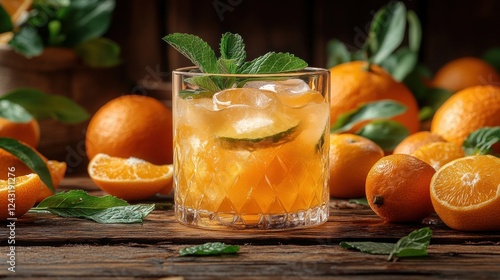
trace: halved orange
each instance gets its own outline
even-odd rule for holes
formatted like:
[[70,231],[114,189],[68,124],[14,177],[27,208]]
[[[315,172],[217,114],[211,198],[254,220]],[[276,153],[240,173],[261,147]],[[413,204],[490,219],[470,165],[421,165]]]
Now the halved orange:
[[109,194],[129,201],[146,199],[161,191],[166,193],[166,188],[171,185],[173,174],[173,164],[161,165],[155,165],[144,160],[132,157],[128,158],[111,157],[105,154],[98,154],[93,157],[88,166],[88,172],[90,177],[96,185]]
[[39,195],[41,183],[39,176],[34,173],[21,176],[15,176],[15,170],[9,179],[5,180],[0,180],[0,220],[5,220],[8,218],[17,218],[22,216],[34,206]]
[[431,198],[435,211],[445,224],[451,228],[464,231],[491,231],[500,230],[500,158],[489,155],[478,155],[476,156],[469,156],[455,160],[443,166],[432,178],[430,189]]
[[451,161],[465,156],[464,151],[461,146],[455,143],[447,142],[436,142],[427,144],[419,148],[411,154],[424,161],[432,166],[436,170],[437,170],[447,163]]

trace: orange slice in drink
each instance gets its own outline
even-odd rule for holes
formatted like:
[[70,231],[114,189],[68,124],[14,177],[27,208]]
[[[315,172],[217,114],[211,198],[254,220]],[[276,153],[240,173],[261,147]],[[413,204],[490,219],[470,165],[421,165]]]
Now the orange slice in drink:
[[5,220],[9,218],[19,217],[23,215],[34,206],[39,195],[42,183],[38,175],[32,173],[27,175],[12,177],[6,180],[0,180],[0,220]]
[[172,183],[173,171],[173,165],[155,165],[144,160],[132,157],[128,158],[111,157],[105,154],[97,154],[90,162],[88,166],[88,172],[90,177],[98,187],[107,193],[129,201],[146,199],[161,191],[166,192],[166,188]]
[[461,158],[453,161],[443,166],[433,177],[431,182],[430,191],[431,199],[436,212],[446,225],[453,229],[467,231],[487,231],[500,230],[500,158],[489,155],[479,155]]

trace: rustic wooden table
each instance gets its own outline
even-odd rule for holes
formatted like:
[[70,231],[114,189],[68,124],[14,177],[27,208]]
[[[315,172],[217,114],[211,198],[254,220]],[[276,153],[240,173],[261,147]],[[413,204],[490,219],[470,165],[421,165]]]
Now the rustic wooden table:
[[[281,232],[206,231],[183,226],[176,222],[171,209],[156,210],[149,215],[143,224],[124,224],[104,225],[81,219],[62,218],[47,214],[27,214],[16,222],[15,237],[15,272],[9,271],[7,238],[8,234],[2,233],[1,237],[4,250],[1,254],[1,277],[49,279],[68,279],[84,277],[91,279],[307,279],[330,279],[335,278],[362,279],[409,279],[432,278],[455,279],[500,279],[500,232],[476,233],[459,232],[449,229],[435,216],[429,218],[422,224],[405,225],[385,223],[368,208],[343,201],[332,201],[330,218],[326,224],[315,228]],[[387,256],[367,254],[340,248],[339,241],[395,241],[411,232],[428,225],[433,233],[427,257],[400,259],[396,262],[387,260]],[[187,245],[200,244],[214,241],[220,241],[241,246],[240,252],[235,255],[200,257],[180,256],[178,251]],[[92,192],[97,189],[87,177],[64,178],[62,189],[81,188]],[[167,206],[172,199],[167,198]],[[4,224],[2,232],[7,232]]]

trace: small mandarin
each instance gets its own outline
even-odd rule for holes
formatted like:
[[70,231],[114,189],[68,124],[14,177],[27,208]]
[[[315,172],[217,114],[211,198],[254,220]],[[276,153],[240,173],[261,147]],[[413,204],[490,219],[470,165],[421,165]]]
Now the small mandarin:
[[368,173],[366,181],[366,197],[371,208],[377,215],[389,222],[418,222],[434,212],[430,198],[429,187],[431,179],[435,172],[434,168],[425,162],[410,155],[402,154],[395,154],[384,157],[375,163]]
[[34,148],[38,146],[40,139],[40,127],[38,121],[35,119],[30,120],[32,121],[26,123],[22,123],[14,122],[8,119],[0,117],[0,137],[4,137],[13,138],[18,140]]
[[445,140],[439,135],[435,133],[428,131],[420,131],[415,133],[408,136],[399,143],[395,148],[392,154],[411,154],[419,148],[424,145],[435,142],[444,142]]
[[384,151],[374,142],[364,137],[352,134],[330,134],[330,149],[329,153],[330,165],[330,179],[329,183],[330,189],[330,195],[339,198],[355,198],[365,196],[365,183],[368,172],[375,162],[384,156]]

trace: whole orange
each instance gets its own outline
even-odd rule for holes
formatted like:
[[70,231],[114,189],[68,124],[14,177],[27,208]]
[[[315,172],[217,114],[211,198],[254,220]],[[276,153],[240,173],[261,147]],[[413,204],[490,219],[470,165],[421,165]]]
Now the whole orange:
[[421,160],[406,154],[395,154],[384,157],[375,163],[368,173],[366,181],[366,197],[371,208],[377,215],[389,222],[417,222],[428,216],[433,212],[433,208],[430,196],[430,183],[435,171],[433,167]]
[[456,143],[462,145],[463,142],[470,133],[480,128],[487,126],[500,126],[500,87],[494,86],[478,86],[465,89],[456,93],[447,100],[436,112],[432,120],[431,127],[431,132],[441,135],[446,141]]
[[418,115],[419,108],[416,100],[412,93],[405,85],[394,80],[391,75],[380,67],[376,65],[371,64],[367,70],[368,62],[356,61],[342,64],[330,68],[331,94],[331,124],[335,123],[338,117],[342,114],[352,110],[365,103],[379,100],[388,99],[397,101],[407,106],[406,112],[393,118],[393,120],[400,122],[409,130],[410,134],[418,131],[420,127]]
[[352,134],[330,134],[330,149],[329,153],[330,167],[330,179],[329,183],[330,189],[330,195],[339,198],[356,198],[365,196],[365,183],[367,174],[374,163],[384,156],[384,151],[374,142],[366,138]]
[[97,154],[102,153],[115,157],[127,158],[132,157],[140,158],[154,164],[167,164],[172,163],[173,159],[172,154],[172,114],[171,110],[159,101],[151,97],[135,95],[124,95],[110,101],[103,106],[94,114],[89,123],[86,135],[86,150],[88,158],[91,159]]
[[36,119],[32,119],[30,122],[24,123],[14,122],[8,119],[4,118],[0,118],[0,137],[7,137],[16,139],[30,146],[35,148],[38,146],[40,138],[40,129],[38,121]]
[[427,144],[438,142],[442,142],[446,141],[438,134],[427,131],[420,131],[415,133],[408,136],[399,143],[395,148],[393,152],[395,154],[411,154],[415,152],[419,148]]
[[462,57],[451,61],[442,66],[436,73],[432,82],[432,86],[449,90],[453,92],[456,92],[469,87],[483,85],[498,85],[500,81],[500,76],[494,68],[485,61],[478,58],[470,57]]

